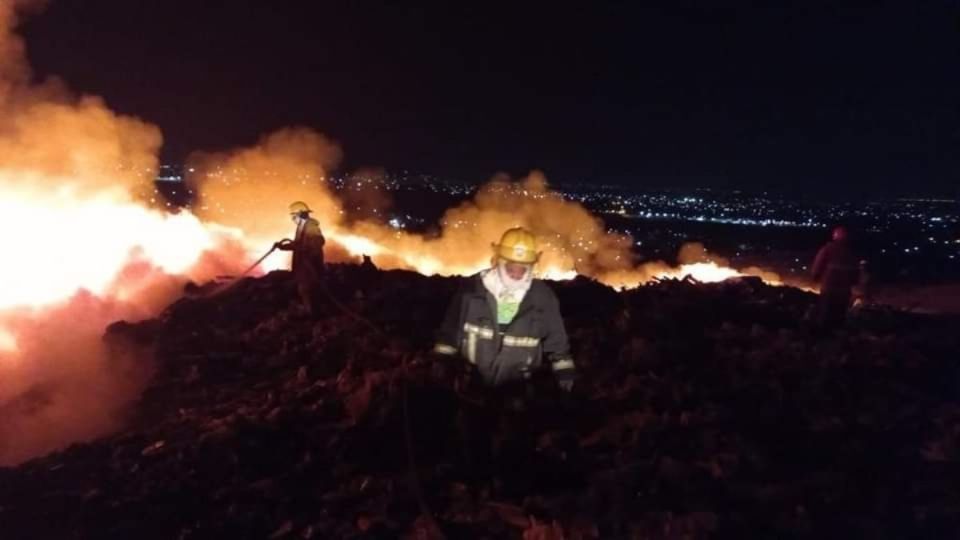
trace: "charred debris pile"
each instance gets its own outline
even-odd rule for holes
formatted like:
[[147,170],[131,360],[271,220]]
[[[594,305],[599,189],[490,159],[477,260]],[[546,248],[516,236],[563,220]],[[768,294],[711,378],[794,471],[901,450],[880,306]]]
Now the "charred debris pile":
[[669,280],[622,293],[585,279],[555,284],[582,376],[572,396],[563,395],[548,379],[534,384],[528,407],[487,424],[492,458],[464,443],[462,418],[483,417],[487,395],[440,376],[428,351],[435,327],[460,280],[333,264],[328,281],[336,303],[316,322],[294,308],[295,285],[286,271],[242,281],[221,294],[205,298],[209,286],[191,288],[156,321],[114,324],[104,337],[109,343],[152,351],[156,373],[123,432],[0,471],[0,530],[4,539],[27,538],[435,538],[515,538],[697,538],[952,537],[960,527],[960,337],[958,320],[882,311],[861,311],[844,331],[829,337],[811,335],[800,321],[815,297],[795,289],[771,287],[751,278],[709,285]]

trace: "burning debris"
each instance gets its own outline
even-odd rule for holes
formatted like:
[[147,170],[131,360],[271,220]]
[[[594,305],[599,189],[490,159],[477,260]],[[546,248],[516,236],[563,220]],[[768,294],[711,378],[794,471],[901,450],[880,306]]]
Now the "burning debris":
[[[487,420],[491,396],[482,390],[435,377],[434,360],[426,356],[448,299],[462,280],[333,264],[328,273],[331,304],[316,322],[295,307],[296,285],[287,271],[244,280],[217,296],[204,295],[212,286],[196,287],[152,321],[112,324],[103,343],[108,350],[153,350],[156,371],[127,430],[0,472],[0,525],[6,538],[210,538],[215,537],[304,538],[428,537],[435,524],[449,538],[617,538],[796,537],[948,538],[960,524],[960,492],[950,474],[960,459],[956,320],[863,311],[840,336],[824,340],[808,336],[800,321],[815,297],[793,288],[771,287],[752,277],[706,285],[669,279],[622,293],[585,278],[555,283],[582,377],[571,396],[557,390],[549,379],[534,383],[529,407],[490,425]],[[483,426],[481,444],[464,445],[459,425]]]

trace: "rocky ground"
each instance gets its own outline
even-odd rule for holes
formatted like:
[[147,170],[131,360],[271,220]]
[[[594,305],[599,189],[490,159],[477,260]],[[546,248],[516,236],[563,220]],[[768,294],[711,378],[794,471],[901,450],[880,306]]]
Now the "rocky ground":
[[427,353],[433,332],[459,280],[334,265],[329,285],[336,302],[320,320],[313,322],[293,307],[294,284],[286,271],[246,280],[210,298],[196,286],[155,321],[113,324],[105,337],[111,345],[151,351],[157,370],[126,431],[0,472],[0,537],[5,539],[416,538],[851,538],[955,538],[960,526],[960,319],[863,310],[837,336],[817,336],[804,329],[801,319],[815,297],[794,289],[769,287],[750,279],[707,286],[673,280],[621,293],[583,279],[556,285],[582,376],[572,396],[558,391],[548,378],[533,384],[524,409],[494,415],[493,398],[456,375],[445,378]]

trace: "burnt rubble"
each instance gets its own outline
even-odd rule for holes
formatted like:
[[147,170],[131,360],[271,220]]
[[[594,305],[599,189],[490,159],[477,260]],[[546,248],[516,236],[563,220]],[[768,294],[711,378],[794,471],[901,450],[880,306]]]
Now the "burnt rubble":
[[771,287],[751,278],[709,285],[670,280],[620,293],[584,278],[555,284],[582,376],[572,396],[561,393],[547,377],[532,384],[527,408],[488,425],[479,438],[492,441],[491,457],[463,442],[461,418],[483,417],[489,397],[456,374],[444,379],[428,352],[434,330],[460,280],[332,264],[329,311],[315,322],[294,306],[295,286],[287,271],[242,280],[210,297],[215,286],[192,287],[156,320],[111,325],[106,342],[151,351],[156,372],[125,431],[0,471],[0,535],[3,539],[440,538],[584,539],[589,538],[947,538],[960,529],[960,388],[958,319],[873,310],[858,312],[844,331],[821,337],[804,328],[802,318],[815,297],[796,289]]

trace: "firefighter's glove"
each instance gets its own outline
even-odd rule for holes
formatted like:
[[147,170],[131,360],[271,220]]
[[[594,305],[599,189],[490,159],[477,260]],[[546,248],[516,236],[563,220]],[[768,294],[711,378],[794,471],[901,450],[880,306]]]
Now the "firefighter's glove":
[[566,392],[572,391],[576,377],[576,372],[573,360],[569,355],[555,355],[550,358],[552,366],[553,373],[559,387]]
[[432,361],[431,370],[431,374],[435,380],[445,383],[450,383],[456,379],[458,374],[463,368],[459,365],[463,361],[456,355],[456,349],[447,345],[438,343],[431,352],[430,356]]

